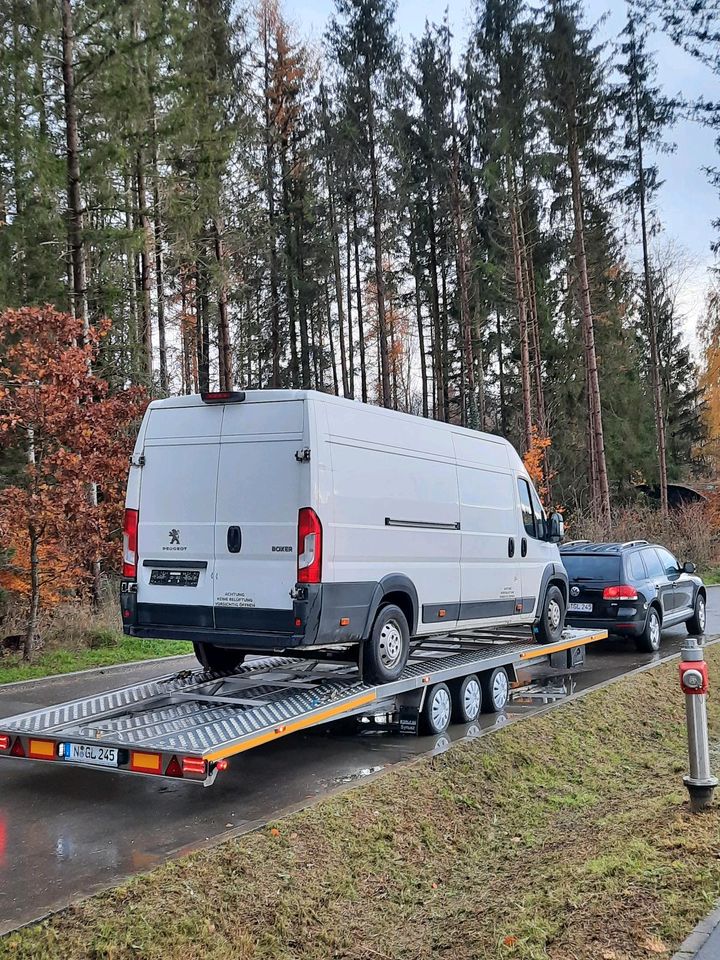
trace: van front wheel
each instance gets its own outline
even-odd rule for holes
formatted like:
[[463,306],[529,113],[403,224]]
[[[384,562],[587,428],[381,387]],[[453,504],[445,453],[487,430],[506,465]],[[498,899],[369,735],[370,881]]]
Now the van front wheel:
[[386,683],[398,679],[406,664],[409,653],[409,627],[405,616],[401,609],[394,605],[388,605],[381,608],[376,617],[370,636],[363,645],[363,677],[371,683]]
[[536,636],[540,643],[546,644],[560,641],[564,630],[565,612],[565,604],[563,595],[559,587],[552,585],[547,589],[540,619],[536,626]]
[[219,647],[205,642],[194,642],[193,646],[196,657],[199,662],[206,670],[216,672],[228,672],[236,669],[245,660],[245,653],[238,651]]

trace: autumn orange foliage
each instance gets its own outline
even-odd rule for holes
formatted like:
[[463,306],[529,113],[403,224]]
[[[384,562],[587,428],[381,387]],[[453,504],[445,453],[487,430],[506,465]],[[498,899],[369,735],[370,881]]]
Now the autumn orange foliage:
[[549,478],[546,473],[547,458],[546,453],[551,444],[550,438],[539,434],[537,427],[533,425],[532,429],[530,449],[523,455],[523,462],[527,471],[535,486],[541,501],[548,507],[547,501],[549,493]]
[[[145,393],[136,387],[110,396],[107,383],[91,373],[100,342],[109,330],[109,321],[91,328],[84,345],[81,321],[49,306],[6,311],[0,315],[0,446],[17,454],[17,463],[12,462],[12,483],[0,489],[0,542],[7,557],[0,571],[0,587],[25,597],[31,594],[33,569],[37,576],[36,589],[46,605],[65,597],[81,595],[89,584],[92,561],[99,559],[109,569],[116,569],[126,470],[136,422],[146,403]],[[93,504],[89,496],[90,482],[97,483],[97,505]]]

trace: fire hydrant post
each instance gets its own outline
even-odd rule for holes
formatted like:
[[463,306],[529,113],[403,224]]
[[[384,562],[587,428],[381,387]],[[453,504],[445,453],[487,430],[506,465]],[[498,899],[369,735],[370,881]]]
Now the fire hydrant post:
[[714,791],[719,781],[712,774],[710,766],[708,730],[706,702],[708,687],[708,673],[703,651],[695,639],[689,639],[681,651],[680,676],[681,687],[685,695],[689,761],[690,772],[683,779],[689,793],[691,811],[696,812],[704,810],[711,804]]

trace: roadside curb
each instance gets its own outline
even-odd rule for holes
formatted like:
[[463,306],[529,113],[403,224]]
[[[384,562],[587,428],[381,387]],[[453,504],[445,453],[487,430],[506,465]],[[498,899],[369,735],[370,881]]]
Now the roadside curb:
[[717,906],[708,916],[701,921],[683,943],[677,952],[673,956],[672,960],[716,960],[720,955],[720,906]]
[[0,684],[0,696],[6,690],[41,683],[45,684],[90,674],[102,675],[106,673],[157,664],[168,663],[193,657],[192,653],[142,660],[137,660],[86,668],[80,670],[9,682]]

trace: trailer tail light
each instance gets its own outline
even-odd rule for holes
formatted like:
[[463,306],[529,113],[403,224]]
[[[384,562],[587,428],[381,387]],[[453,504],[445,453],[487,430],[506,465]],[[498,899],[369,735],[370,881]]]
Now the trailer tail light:
[[134,578],[137,576],[137,562],[139,511],[134,509],[126,509],[124,514],[123,533],[123,556],[122,573],[123,577]]
[[204,403],[209,404],[235,402],[241,402],[245,400],[245,392],[239,391],[215,391],[213,392],[205,392],[201,393],[201,398]]
[[10,739],[9,735],[0,734],[0,751],[5,751],[9,748],[10,744]]
[[300,509],[298,519],[298,546],[297,551],[298,559],[297,580],[301,583],[320,583],[321,579],[322,557],[322,526],[316,512],[311,508],[306,507]]
[[188,757],[184,757],[182,761],[182,769],[183,775],[200,775],[205,776],[206,772],[206,762],[203,758]]
[[603,600],[637,600],[638,596],[635,587],[628,585],[617,585],[603,588]]
[[154,774],[162,774],[162,759],[160,754],[135,751],[132,751],[130,758],[130,767],[132,771],[141,773]]

